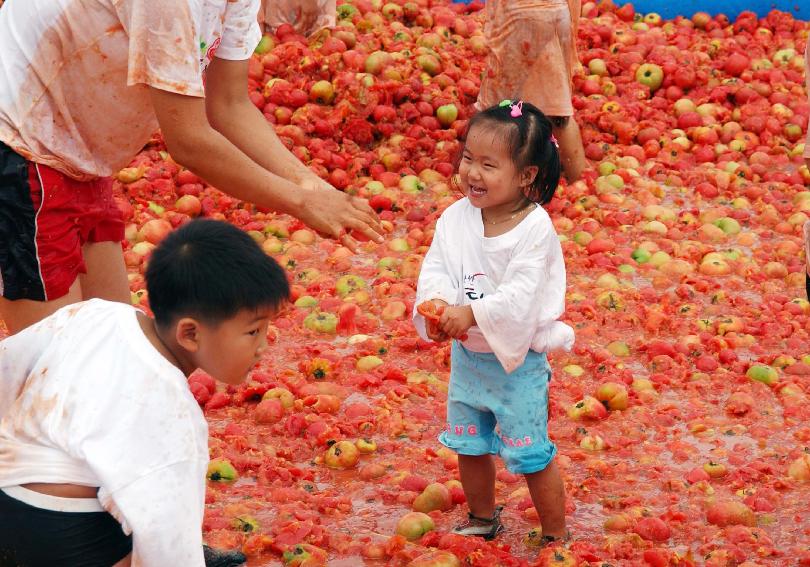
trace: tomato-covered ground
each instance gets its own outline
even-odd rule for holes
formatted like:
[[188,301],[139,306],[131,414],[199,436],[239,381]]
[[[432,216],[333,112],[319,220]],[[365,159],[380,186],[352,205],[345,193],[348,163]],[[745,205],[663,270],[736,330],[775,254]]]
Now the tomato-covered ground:
[[[566,551],[539,553],[528,533],[540,525],[521,479],[499,468],[497,492],[507,530],[494,544],[447,535],[466,513],[454,455],[439,446],[448,376],[448,346],[420,342],[409,322],[419,265],[440,212],[457,198],[447,184],[459,134],[473,107],[484,62],[481,13],[441,2],[394,5],[358,0],[343,6],[338,30],[309,42],[289,32],[265,40],[250,65],[250,96],[296,155],[341,189],[370,198],[391,232],[385,245],[365,244],[355,256],[291,218],[257,210],[224,196],[172,162],[158,136],[118,177],[128,221],[126,256],[135,300],[146,304],[142,275],[145,256],[166,229],[197,214],[226,219],[250,232],[290,273],[296,301],[277,318],[266,358],[244,386],[224,388],[197,374],[189,381],[209,420],[213,479],[208,485],[205,538],[212,545],[245,549],[251,565],[404,565],[435,548],[451,552],[465,565],[810,565],[810,306],[805,299],[801,227],[810,212],[810,176],[800,157],[810,108],[804,86],[803,54],[809,25],[780,12],[761,19],[746,13],[733,22],[700,14],[671,21],[588,2],[579,27],[578,48],[584,68],[575,78],[575,105],[591,166],[582,181],[562,187],[549,209],[563,243],[569,280],[565,320],[578,330],[574,352],[552,355],[550,426],[566,484],[572,540]],[[429,510],[435,528],[419,538],[420,522],[412,522],[409,541],[397,533],[398,522],[415,507]],[[446,556],[412,565],[454,565]]]

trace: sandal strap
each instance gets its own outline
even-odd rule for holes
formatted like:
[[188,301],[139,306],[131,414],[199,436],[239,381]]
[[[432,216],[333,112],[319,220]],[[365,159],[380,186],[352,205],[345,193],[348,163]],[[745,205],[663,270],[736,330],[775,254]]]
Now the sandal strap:
[[558,542],[565,542],[571,540],[571,532],[568,530],[564,536],[560,536],[542,535],[541,540],[543,543],[543,547],[550,544]]
[[494,511],[492,517],[488,518],[484,518],[476,516],[468,512],[468,519],[475,520],[481,522],[493,523],[499,520],[503,506],[497,506]]

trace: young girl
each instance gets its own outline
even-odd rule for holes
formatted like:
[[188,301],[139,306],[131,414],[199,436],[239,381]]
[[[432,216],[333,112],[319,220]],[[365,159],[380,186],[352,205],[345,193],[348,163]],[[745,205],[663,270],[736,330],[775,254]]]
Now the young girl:
[[446,209],[438,221],[433,241],[424,261],[418,282],[417,305],[431,300],[441,312],[440,320],[427,321],[417,312],[413,318],[420,335],[438,341],[453,338],[446,427],[438,440],[459,454],[460,477],[469,506],[469,520],[455,529],[455,533],[493,538],[503,529],[495,503],[495,465],[492,455],[500,454],[511,473],[524,474],[535,506],[541,518],[546,544],[566,536],[564,486],[553,458],[556,450],[547,433],[549,367],[545,352],[555,348],[571,349],[574,330],[557,320],[563,314],[566,277],[561,247],[549,216],[540,205],[549,202],[557,186],[561,169],[558,151],[549,120],[530,103],[505,101],[472,117],[458,168],[460,186],[466,196]]
[[577,180],[586,165],[579,127],[573,117],[571,81],[577,62],[575,40],[581,0],[487,0],[485,33],[490,50],[478,100],[478,109],[486,108],[507,97],[519,97],[534,104],[550,117],[554,133],[559,140],[560,150],[565,176],[570,183]]

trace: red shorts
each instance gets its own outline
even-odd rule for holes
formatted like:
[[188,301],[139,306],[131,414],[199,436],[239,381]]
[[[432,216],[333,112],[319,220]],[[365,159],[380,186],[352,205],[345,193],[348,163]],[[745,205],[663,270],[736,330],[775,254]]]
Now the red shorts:
[[29,162],[0,142],[0,294],[8,300],[26,299],[41,301],[50,301],[66,295],[79,274],[87,272],[81,249],[84,244],[100,242],[121,242],[124,237],[124,221],[113,197],[111,178],[102,178],[87,182],[76,181],[49,167]]

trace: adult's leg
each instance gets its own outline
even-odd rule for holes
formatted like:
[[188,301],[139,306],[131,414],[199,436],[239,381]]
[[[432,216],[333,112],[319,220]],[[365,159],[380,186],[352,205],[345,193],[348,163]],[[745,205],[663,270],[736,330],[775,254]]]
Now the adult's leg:
[[120,242],[98,242],[83,244],[82,253],[88,273],[78,276],[81,283],[81,299],[85,300],[93,298],[98,298],[130,304],[130,292],[122,248]]
[[526,480],[533,503],[540,517],[544,536],[550,536],[563,538],[567,535],[565,517],[565,491],[562,479],[555,461],[553,459],[546,468],[537,472],[524,475]]
[[495,508],[495,485],[496,471],[493,456],[488,454],[477,456],[463,455],[459,454],[458,459],[460,478],[467,501],[470,513],[478,518],[492,518]]
[[552,117],[552,130],[559,143],[559,150],[563,171],[567,181],[571,183],[579,179],[587,164],[585,157],[584,150],[579,127],[576,121],[573,117]]
[[77,279],[70,288],[67,294],[57,299],[49,301],[38,301],[23,299],[11,301],[0,297],[0,314],[10,334],[14,334],[50,315],[66,305],[77,302],[82,300],[82,289],[80,281]]
[[806,265],[804,280],[804,289],[808,300],[810,300],[810,220],[805,222],[802,228],[802,236],[804,236],[804,261]]

